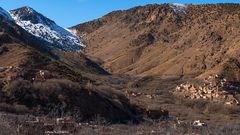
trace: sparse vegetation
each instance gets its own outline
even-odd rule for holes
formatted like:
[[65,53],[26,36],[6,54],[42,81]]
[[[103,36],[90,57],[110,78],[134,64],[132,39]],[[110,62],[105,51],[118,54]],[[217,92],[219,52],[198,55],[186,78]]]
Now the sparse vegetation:
[[[25,80],[16,80],[10,83],[2,89],[4,92],[1,98],[1,102],[5,102],[11,104],[17,104],[24,105],[29,109],[33,114],[38,115],[48,115],[52,117],[57,117],[71,115],[69,116],[73,116],[78,120],[84,120],[91,119],[97,114],[105,118],[110,121],[123,121],[129,119],[134,119],[134,107],[129,104],[127,99],[120,96],[113,92],[111,93],[114,95],[108,96],[102,92],[94,91],[90,88],[86,89],[78,84],[73,82],[69,80],[59,79],[52,79],[42,82],[32,82]],[[4,106],[6,111],[13,111],[8,106]],[[17,111],[24,111],[16,107],[14,108],[16,112],[21,113]],[[114,96],[115,95],[114,99],[109,98]]]

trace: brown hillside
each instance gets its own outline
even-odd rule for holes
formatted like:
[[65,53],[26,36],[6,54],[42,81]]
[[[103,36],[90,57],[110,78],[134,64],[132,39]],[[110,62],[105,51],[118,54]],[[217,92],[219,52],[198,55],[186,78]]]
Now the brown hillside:
[[88,56],[94,60],[99,62],[106,69],[112,73],[124,73],[132,75],[149,75],[176,76],[206,76],[213,73],[225,74],[225,67],[233,74],[228,79],[240,79],[238,74],[239,68],[238,63],[239,59],[240,31],[240,4],[234,4],[200,5],[188,5],[184,8],[169,4],[163,4],[161,5],[149,5],[122,11],[115,11],[97,20],[78,25],[72,28],[78,30],[79,35],[83,38],[87,47],[85,51]]
[[55,53],[50,52],[41,48],[42,42],[37,42],[32,36],[15,24],[6,20],[0,16],[0,111],[1,111],[19,114],[31,114],[39,116],[61,117],[72,116],[78,121],[89,120],[99,117],[114,122],[122,122],[128,120],[135,120],[138,113],[137,107],[131,104],[127,98],[121,93],[114,91],[107,92],[94,86],[94,77],[89,78],[89,74],[94,74],[91,76],[106,75],[107,73],[96,64],[87,58],[83,54],[75,53],[66,53],[55,50]]

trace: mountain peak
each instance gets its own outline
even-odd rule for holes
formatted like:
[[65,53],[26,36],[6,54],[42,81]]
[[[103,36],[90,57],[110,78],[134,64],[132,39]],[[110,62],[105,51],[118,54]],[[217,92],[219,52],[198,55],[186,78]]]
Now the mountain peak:
[[35,36],[52,44],[51,46],[45,46],[48,47],[53,48],[57,48],[63,51],[79,52],[84,46],[81,41],[80,38],[73,33],[63,28],[58,25],[53,21],[41,14],[36,11],[30,7],[23,7],[10,11],[13,19],[15,20],[17,24],[30,33]]
[[25,7],[22,7],[15,10],[20,10],[28,12],[36,12],[34,9],[28,6],[23,6]]
[[55,22],[46,17],[39,13],[37,11],[30,7],[26,6],[24,7],[23,7],[13,10],[10,11],[13,16],[17,19],[20,19],[25,21],[29,21],[34,24],[40,23],[48,25],[52,25],[56,23]]

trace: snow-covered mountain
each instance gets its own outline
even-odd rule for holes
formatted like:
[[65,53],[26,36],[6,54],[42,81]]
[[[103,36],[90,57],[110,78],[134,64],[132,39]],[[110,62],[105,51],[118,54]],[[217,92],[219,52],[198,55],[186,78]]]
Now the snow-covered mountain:
[[59,26],[53,21],[44,16],[33,9],[29,7],[23,7],[18,9],[10,11],[11,17],[14,19],[17,24],[30,33],[35,36],[41,39],[50,43],[51,44],[46,46],[46,47],[53,48],[57,48],[63,51],[72,52],[80,52],[81,50],[84,46],[79,37],[70,31]]

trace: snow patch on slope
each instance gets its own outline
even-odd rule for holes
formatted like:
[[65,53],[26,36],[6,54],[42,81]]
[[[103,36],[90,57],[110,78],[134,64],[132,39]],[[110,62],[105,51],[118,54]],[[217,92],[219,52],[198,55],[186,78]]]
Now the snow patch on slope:
[[174,12],[178,13],[181,12],[185,12],[187,8],[187,5],[183,4],[173,3],[169,5],[171,6],[170,7],[174,10]]
[[[85,46],[77,35],[59,26],[52,21],[38,13],[32,9],[27,7],[24,12],[27,15],[23,16],[22,14],[12,13],[15,11],[11,12],[12,19],[13,18],[16,22],[16,23],[31,34],[52,44],[54,46],[49,46],[47,47],[53,48],[57,48],[63,51],[72,52],[81,52],[81,49]],[[38,19],[32,20],[31,21],[32,14],[33,16]],[[28,15],[31,16],[28,20]]]

